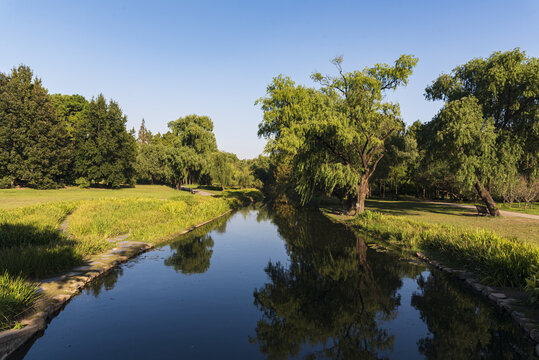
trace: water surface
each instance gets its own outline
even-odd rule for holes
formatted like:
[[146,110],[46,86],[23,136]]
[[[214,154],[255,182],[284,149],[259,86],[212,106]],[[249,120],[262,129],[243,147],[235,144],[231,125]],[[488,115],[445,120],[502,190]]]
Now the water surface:
[[402,260],[393,254],[374,251],[367,246],[364,238],[353,234],[342,226],[332,223],[316,212],[300,211],[288,206],[245,209],[181,237],[167,245],[131,260],[105,276],[72,300],[28,350],[25,359],[155,359],[159,358],[204,359],[283,359],[290,358],[323,359],[528,359],[533,350],[520,331],[509,319],[499,314],[487,303],[438,271]]

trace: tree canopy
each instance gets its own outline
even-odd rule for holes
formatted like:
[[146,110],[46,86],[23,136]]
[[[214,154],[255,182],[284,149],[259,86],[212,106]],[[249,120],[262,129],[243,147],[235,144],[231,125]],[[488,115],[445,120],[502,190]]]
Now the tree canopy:
[[285,154],[292,158],[296,187],[303,203],[308,202],[316,191],[325,191],[330,193],[342,188],[349,198],[356,197],[356,212],[363,212],[369,181],[384,153],[384,143],[394,132],[403,128],[399,105],[385,100],[384,93],[406,84],[417,61],[415,57],[403,54],[393,65],[379,64],[361,71],[346,72],[342,71],[342,57],[335,58],[333,62],[339,72],[337,76],[324,76],[318,73],[312,74],[312,79],[321,85],[319,89],[308,88],[297,86],[288,78],[280,76],[274,79],[267,89],[267,96],[256,101],[264,111],[264,117],[259,126],[259,135],[269,138],[268,151],[281,156]]
[[20,66],[15,68],[8,74],[0,73],[0,187],[13,186],[27,186],[41,188],[48,188],[60,186],[66,183],[70,161],[70,149],[66,127],[58,118],[49,95],[39,79],[33,77],[33,73],[28,66]]

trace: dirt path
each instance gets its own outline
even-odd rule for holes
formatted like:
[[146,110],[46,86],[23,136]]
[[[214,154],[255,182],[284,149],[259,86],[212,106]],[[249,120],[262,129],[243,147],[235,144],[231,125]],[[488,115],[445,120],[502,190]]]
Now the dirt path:
[[[522,213],[513,212],[501,210],[500,211],[501,216],[514,217],[526,218],[530,219],[539,220],[539,215],[528,214]],[[475,211],[476,210],[475,206],[471,205],[466,205],[453,203],[443,202],[427,201],[430,203],[444,205],[448,205],[463,208],[470,209]]]

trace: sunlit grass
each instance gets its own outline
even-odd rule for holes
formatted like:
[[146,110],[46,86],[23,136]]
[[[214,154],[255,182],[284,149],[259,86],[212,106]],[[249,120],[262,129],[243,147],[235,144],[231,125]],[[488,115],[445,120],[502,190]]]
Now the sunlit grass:
[[107,199],[82,202],[69,219],[69,230],[78,240],[85,240],[96,241],[124,234],[129,234],[129,239],[138,241],[153,242],[178,233],[199,223],[209,220],[230,210],[231,206],[225,199],[187,195],[178,199],[164,200],[140,198],[120,199]]
[[389,215],[404,216],[412,220],[431,224],[444,225],[450,225],[469,230],[486,230],[491,231],[501,236],[511,238],[515,237],[539,246],[539,220],[507,216],[501,217],[478,216],[475,210],[456,207],[450,205],[408,200],[394,201],[396,200],[385,200],[369,199],[366,203],[367,210],[377,211]]
[[6,272],[0,275],[0,331],[13,326],[13,319],[20,315],[34,303],[39,297],[36,284],[28,282],[20,276],[12,276]]

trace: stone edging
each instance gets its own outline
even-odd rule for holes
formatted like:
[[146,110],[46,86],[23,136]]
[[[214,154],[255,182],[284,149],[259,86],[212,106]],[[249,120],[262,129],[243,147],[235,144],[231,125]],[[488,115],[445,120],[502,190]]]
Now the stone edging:
[[[4,360],[44,331],[51,320],[66,306],[68,302],[90,283],[97,278],[105,274],[118,265],[151,249],[154,245],[142,242],[126,241],[117,242],[118,246],[105,253],[93,256],[87,266],[80,266],[73,269],[67,274],[54,278],[41,281],[40,289],[45,295],[36,306],[36,310],[19,322],[25,327],[21,329],[11,329],[0,332],[0,360]],[[222,214],[171,236],[180,236],[209,223],[233,211],[230,210]],[[128,236],[120,236],[116,239],[123,240]]]
[[502,289],[481,285],[473,273],[462,270],[455,270],[427,257],[422,252],[416,252],[417,257],[440,270],[457,278],[463,281],[467,287],[471,289],[476,293],[484,295],[500,311],[510,315],[512,319],[518,323],[521,329],[525,332],[535,345],[535,355],[539,357],[539,320],[535,319],[527,318],[523,312],[516,309],[518,301]]

